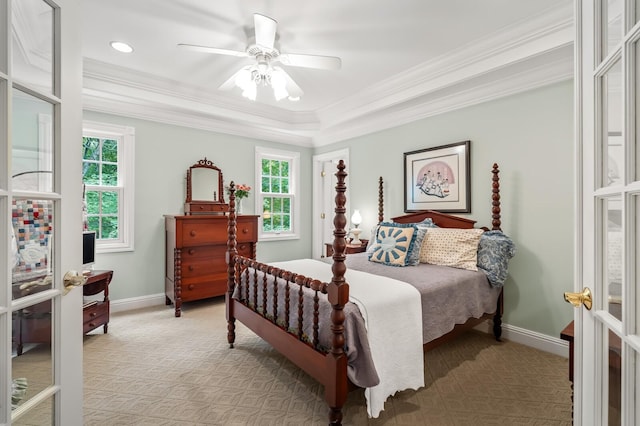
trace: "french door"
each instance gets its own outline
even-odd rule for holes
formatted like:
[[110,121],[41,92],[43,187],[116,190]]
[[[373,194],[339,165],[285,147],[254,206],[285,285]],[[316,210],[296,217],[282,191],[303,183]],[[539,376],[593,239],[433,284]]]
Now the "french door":
[[[590,310],[583,308],[575,311],[576,341],[574,415],[575,423],[582,425],[640,425],[640,335],[640,126],[640,0],[576,0],[576,100],[578,168],[578,208],[576,290],[591,289],[593,306]],[[589,298],[586,292],[583,299]]]
[[81,164],[82,120],[81,97],[82,71],[81,46],[81,0],[0,0],[0,242],[0,284],[0,424],[82,425],[82,290],[64,291],[63,272],[81,267]]

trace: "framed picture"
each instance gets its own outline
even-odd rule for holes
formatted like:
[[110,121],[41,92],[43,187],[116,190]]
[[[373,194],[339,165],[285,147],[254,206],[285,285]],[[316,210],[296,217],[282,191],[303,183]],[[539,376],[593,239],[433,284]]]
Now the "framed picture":
[[423,210],[434,210],[450,213],[470,213],[471,209],[470,174],[470,140],[456,143],[404,153],[405,187],[404,185],[405,212],[415,212]]

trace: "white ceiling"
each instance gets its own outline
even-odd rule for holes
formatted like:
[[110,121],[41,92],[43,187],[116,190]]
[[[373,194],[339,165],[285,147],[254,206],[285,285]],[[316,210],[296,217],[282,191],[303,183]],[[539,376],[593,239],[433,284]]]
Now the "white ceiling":
[[[84,0],[84,96],[86,109],[307,146],[318,146],[383,129],[442,112],[572,77],[573,0],[351,0],[347,1],[253,0],[221,1],[185,0]],[[300,101],[274,100],[271,92],[259,92],[255,103],[242,97],[239,89],[224,92],[216,89],[242,66],[252,63],[249,59],[195,52],[177,48],[179,42],[243,51],[253,30],[253,12],[270,16],[278,22],[278,43],[282,52],[334,56],[342,58],[342,70],[331,71],[283,66],[305,93]],[[116,53],[108,44],[113,40],[129,42],[136,50],[131,54]]]

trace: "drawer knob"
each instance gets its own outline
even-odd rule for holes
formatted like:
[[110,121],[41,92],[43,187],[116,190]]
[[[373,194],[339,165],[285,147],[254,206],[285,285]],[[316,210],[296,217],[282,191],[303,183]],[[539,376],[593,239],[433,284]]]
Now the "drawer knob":
[[91,322],[90,324],[89,322],[89,326],[93,328],[93,327],[97,326],[95,324]]
[[190,232],[190,236],[194,237],[196,236],[196,232],[195,230],[191,230]]
[[249,232],[248,228],[243,228],[242,231],[245,235],[246,234]]
[[189,265],[188,267],[189,271],[193,271],[194,270],[194,266],[193,265]]
[[188,287],[189,290],[193,290],[195,288],[193,284],[190,284]]
[[204,206],[200,205],[202,206],[199,206],[200,210],[204,210]]
[[188,252],[189,255],[193,255],[195,252],[195,250],[193,249],[189,249]]
[[90,315],[90,317],[94,317],[98,314],[95,312],[91,312]]

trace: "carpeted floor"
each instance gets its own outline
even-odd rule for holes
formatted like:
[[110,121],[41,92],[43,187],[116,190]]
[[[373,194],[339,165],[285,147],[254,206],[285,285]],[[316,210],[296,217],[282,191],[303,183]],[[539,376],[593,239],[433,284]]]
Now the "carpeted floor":
[[[226,326],[223,298],[184,304],[182,318],[175,318],[173,308],[162,306],[112,315],[108,334],[102,334],[100,328],[84,338],[84,418],[86,426],[145,425],[327,425],[327,411],[321,386],[286,360],[244,326],[238,323],[235,349],[229,349],[226,340]],[[379,419],[367,419],[363,390],[351,392],[344,411],[344,425],[571,425],[571,395],[567,359],[509,342],[497,343],[488,335],[473,331],[457,340],[428,353],[425,358],[426,386],[418,391],[404,391],[388,399]]]

